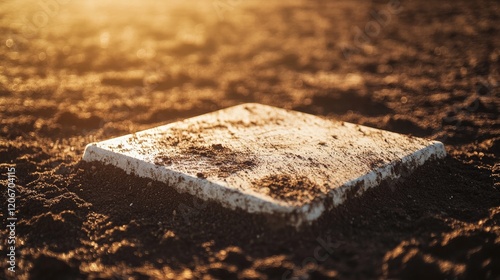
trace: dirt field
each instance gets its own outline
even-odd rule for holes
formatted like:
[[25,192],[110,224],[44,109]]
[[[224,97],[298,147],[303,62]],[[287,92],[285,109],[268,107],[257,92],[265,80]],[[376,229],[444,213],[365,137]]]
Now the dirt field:
[[[0,156],[2,191],[0,279],[77,279],[222,278],[226,279],[415,278],[479,279],[500,277],[500,95],[499,91],[500,1],[411,1],[407,0],[347,1],[260,1],[256,0],[166,1],[89,1],[0,1],[0,105],[1,109]],[[299,232],[289,228],[275,227],[275,221],[225,209],[170,190],[168,186],[129,176],[114,168],[80,162],[85,144],[141,130],[245,102],[256,102],[445,142],[449,157],[423,167],[396,186],[381,186],[332,211],[313,225]],[[15,167],[15,247],[15,273],[8,271],[9,245],[8,169]]]

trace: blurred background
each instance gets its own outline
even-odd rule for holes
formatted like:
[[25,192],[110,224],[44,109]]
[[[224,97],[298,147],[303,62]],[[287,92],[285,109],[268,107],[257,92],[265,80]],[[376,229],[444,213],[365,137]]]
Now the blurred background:
[[[2,1],[1,16],[2,39],[0,83],[3,94],[16,93],[14,99],[3,100],[4,114],[32,119],[26,121],[35,133],[51,137],[79,134],[84,130],[99,138],[143,128],[244,102],[258,102],[316,114],[329,115],[346,120],[423,136],[444,137],[442,121],[455,109],[452,105],[477,93],[478,87],[487,92],[497,84],[498,70],[498,5],[485,1],[462,1],[438,4],[410,1],[388,0],[366,1],[271,1],[249,0],[177,1],[117,1],[24,0],[20,1]],[[440,115],[439,120],[428,120],[427,115]]]

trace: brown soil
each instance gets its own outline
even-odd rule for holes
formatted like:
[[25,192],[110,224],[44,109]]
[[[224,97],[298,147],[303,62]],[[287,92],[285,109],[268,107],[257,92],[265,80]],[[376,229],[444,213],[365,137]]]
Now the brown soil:
[[[500,132],[499,109],[500,3],[496,1],[384,1],[187,1],[130,1],[125,4],[100,1],[70,2],[48,10],[40,6],[43,1],[21,1],[1,2],[0,99],[1,112],[0,147],[2,186],[7,185],[7,168],[15,166],[17,178],[16,275],[7,271],[5,242],[1,242],[0,278],[37,279],[104,279],[193,278],[290,279],[294,276],[308,278],[496,278],[500,277]],[[326,214],[315,224],[297,233],[293,228],[276,227],[273,220],[226,209],[176,193],[167,186],[144,179],[130,177],[115,168],[79,162],[86,143],[107,139],[244,102],[257,102],[394,131],[444,141],[450,155],[446,159],[421,168],[397,185],[377,187]],[[2,187],[2,238],[7,237],[7,191]]]
[[303,205],[303,204],[311,201],[321,195],[326,193],[327,186],[324,187],[322,193],[322,188],[305,177],[298,177],[294,176],[277,174],[265,177],[253,183],[256,186],[260,186],[260,192],[268,195],[273,198],[293,204]]
[[[164,156],[160,155],[159,165],[163,165],[171,163],[193,162],[206,161],[209,165],[214,167],[213,173],[220,178],[225,178],[236,172],[250,168],[255,165],[250,156],[232,151],[232,150],[219,144],[213,144],[209,146],[197,146],[186,143],[180,147],[181,151],[179,154],[172,157]],[[198,173],[198,177],[206,177],[210,174]]]

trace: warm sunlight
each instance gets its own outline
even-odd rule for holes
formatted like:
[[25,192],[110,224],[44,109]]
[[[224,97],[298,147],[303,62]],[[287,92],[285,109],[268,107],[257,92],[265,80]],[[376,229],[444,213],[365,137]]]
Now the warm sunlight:
[[0,0],[0,275],[0,279],[340,279],[498,279],[500,275],[500,97],[498,88],[500,73],[500,0],[203,0]]

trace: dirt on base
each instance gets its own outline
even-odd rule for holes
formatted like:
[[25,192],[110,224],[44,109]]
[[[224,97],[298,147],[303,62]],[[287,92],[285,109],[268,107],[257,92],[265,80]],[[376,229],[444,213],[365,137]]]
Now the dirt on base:
[[[403,0],[351,1],[187,1],[177,2],[135,1],[124,3],[100,1],[21,1],[1,2],[0,93],[0,161],[2,189],[0,279],[28,279],[220,279],[425,278],[492,279],[500,277],[500,94],[498,89],[500,45],[500,3],[496,1],[407,1]],[[297,232],[294,228],[280,227],[265,217],[227,210],[213,203],[200,201],[154,181],[131,177],[116,168],[80,162],[85,144],[118,136],[245,102],[256,102],[445,142],[449,157],[421,168],[396,185],[376,187],[331,211],[314,224]],[[7,224],[8,170],[15,166],[16,214],[16,273],[8,272]],[[207,147],[195,150],[196,156],[209,156],[215,147]],[[57,3],[46,8],[45,2]]]
[[278,174],[267,176],[253,183],[256,186],[260,186],[260,192],[278,200],[287,202],[293,205],[295,204],[302,205],[306,202],[310,202],[319,196],[324,195],[328,189],[328,185],[322,188],[305,177],[301,177],[291,176],[287,174]]

